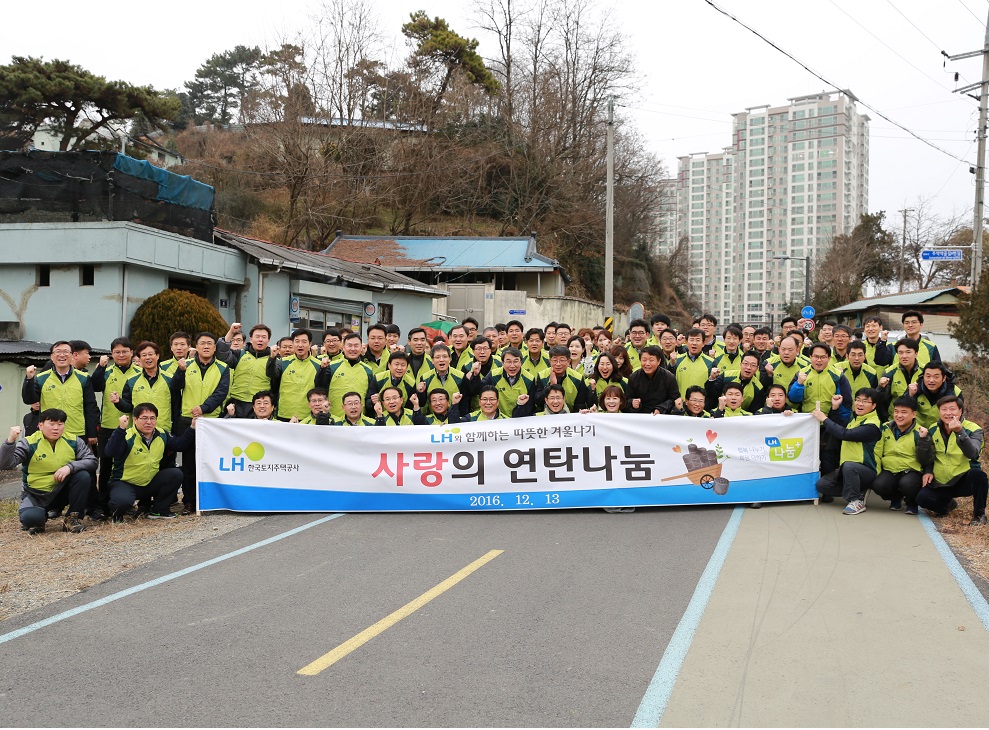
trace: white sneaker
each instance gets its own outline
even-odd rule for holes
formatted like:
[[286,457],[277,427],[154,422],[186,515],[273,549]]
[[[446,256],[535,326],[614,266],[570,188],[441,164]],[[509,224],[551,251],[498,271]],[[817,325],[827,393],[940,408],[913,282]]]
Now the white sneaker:
[[846,515],[856,515],[866,511],[866,506],[864,500],[853,500],[847,504],[842,513]]

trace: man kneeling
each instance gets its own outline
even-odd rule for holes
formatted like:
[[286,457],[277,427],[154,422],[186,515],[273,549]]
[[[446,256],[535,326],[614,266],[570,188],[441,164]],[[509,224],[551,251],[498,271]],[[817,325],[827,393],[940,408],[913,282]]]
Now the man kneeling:
[[864,493],[872,484],[878,472],[874,451],[880,435],[881,423],[876,413],[876,406],[880,396],[875,389],[862,388],[855,394],[853,416],[846,426],[841,425],[844,414],[841,394],[836,394],[832,399],[830,415],[822,413],[819,401],[812,415],[823,424],[826,433],[841,441],[839,470],[823,475],[817,482],[817,489],[822,495],[842,496],[848,503],[842,513],[846,515],[856,515],[866,511]]
[[23,530],[36,534],[44,532],[49,511],[60,513],[67,503],[69,508],[63,523],[63,530],[76,533],[86,530],[82,520],[93,488],[93,475],[97,468],[98,461],[83,438],[71,439],[63,437],[67,414],[60,409],[47,409],[39,414],[39,430],[25,438],[20,438],[21,430],[19,426],[12,427],[8,438],[0,447],[0,469],[11,469],[20,464],[23,470],[22,494],[18,514]]
[[182,484],[183,474],[181,469],[174,466],[174,453],[192,446],[196,419],[181,437],[175,437],[157,428],[158,408],[150,403],[136,405],[133,411],[134,426],[128,429],[128,417],[120,417],[118,428],[113,431],[105,452],[114,460],[110,481],[109,508],[114,522],[120,522],[136,500],[143,505],[149,505],[149,519],[165,519],[174,517],[170,507],[176,500],[178,491]]

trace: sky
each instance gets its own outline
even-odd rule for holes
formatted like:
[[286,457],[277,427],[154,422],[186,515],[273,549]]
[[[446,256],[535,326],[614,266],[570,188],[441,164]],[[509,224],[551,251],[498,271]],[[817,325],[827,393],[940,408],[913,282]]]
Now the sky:
[[[888,221],[901,221],[898,210],[923,205],[935,216],[969,218],[974,200],[975,131],[978,119],[978,102],[952,90],[981,79],[981,57],[945,63],[941,50],[953,55],[982,48],[989,0],[817,0],[813,3],[790,0],[714,0],[717,4],[838,87],[847,89],[893,123],[859,105],[859,111],[871,117],[869,211],[886,210]],[[731,142],[731,113],[762,105],[785,105],[789,98],[834,89],[703,0],[627,0],[594,5],[628,39],[627,48],[636,61],[638,89],[616,100],[620,111],[642,134],[651,150],[675,173],[677,156],[698,152],[716,152]],[[118,12],[79,11],[78,3],[50,0],[39,24],[7,23],[0,25],[0,47],[6,54],[65,59],[106,77],[159,88],[180,88],[209,56],[240,45],[275,46],[310,26],[320,0],[172,2],[142,10],[133,4]],[[374,0],[381,31],[390,41],[394,61],[408,53],[398,30],[413,9],[445,18],[456,32],[480,39],[480,54],[493,57],[496,48],[478,27],[471,0]],[[895,126],[899,124],[944,151],[938,151]]]

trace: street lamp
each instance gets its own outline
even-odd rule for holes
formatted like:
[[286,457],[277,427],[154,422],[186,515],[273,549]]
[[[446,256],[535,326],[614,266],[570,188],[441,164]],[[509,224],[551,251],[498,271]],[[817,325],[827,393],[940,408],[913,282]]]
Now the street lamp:
[[796,256],[782,255],[780,256],[773,256],[772,259],[785,261],[788,260],[801,260],[805,262],[805,297],[804,304],[805,306],[810,304],[810,270],[811,256]]

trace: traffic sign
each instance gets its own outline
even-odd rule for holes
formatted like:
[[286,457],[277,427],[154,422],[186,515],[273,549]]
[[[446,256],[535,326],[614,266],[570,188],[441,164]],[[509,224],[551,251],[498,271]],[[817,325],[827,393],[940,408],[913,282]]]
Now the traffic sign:
[[798,327],[808,332],[815,330],[815,323],[813,319],[807,318],[803,318],[798,321]]
[[801,316],[805,319],[812,319],[816,314],[815,308],[809,305],[807,305],[802,308],[801,312]]
[[290,312],[289,310],[290,321],[296,322],[301,320],[301,315],[300,300],[298,296],[292,296],[290,299]]
[[947,261],[959,261],[963,260],[963,253],[962,249],[952,248],[939,248],[935,249],[929,248],[922,249],[922,260]]

